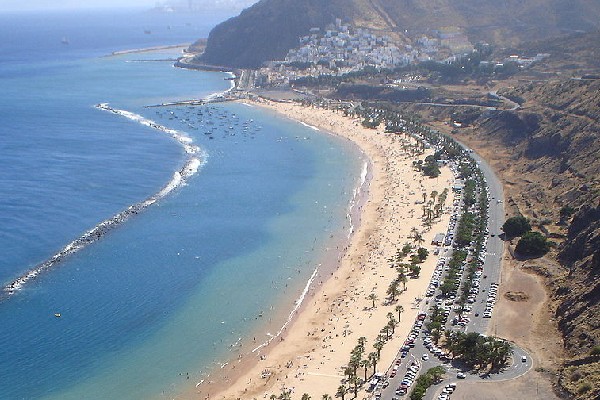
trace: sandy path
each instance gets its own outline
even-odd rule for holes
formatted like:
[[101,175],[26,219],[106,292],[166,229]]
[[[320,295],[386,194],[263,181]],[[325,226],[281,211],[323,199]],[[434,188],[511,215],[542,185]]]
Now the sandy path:
[[[361,224],[335,273],[314,291],[304,307],[280,340],[272,344],[260,354],[247,355],[243,361],[248,364],[248,358],[254,358],[249,366],[235,369],[235,365],[228,366],[221,377],[216,377],[195,389],[196,398],[238,399],[267,398],[274,394],[279,395],[285,387],[292,390],[292,399],[300,399],[303,393],[308,393],[313,399],[322,398],[323,394],[334,396],[343,376],[343,370],[359,337],[367,338],[365,355],[372,352],[375,339],[387,322],[390,311],[397,318],[396,305],[403,305],[401,323],[383,349],[377,370],[384,371],[390,366],[399,348],[406,337],[418,312],[426,305],[416,299],[423,297],[436,263],[431,242],[436,233],[445,232],[449,217],[447,212],[427,231],[422,225],[423,205],[414,203],[423,200],[423,192],[428,196],[435,190],[439,193],[451,186],[452,175],[448,168],[442,168],[442,175],[435,179],[425,178],[411,167],[413,159],[402,147],[410,140],[403,135],[385,134],[382,128],[375,130],[363,128],[358,120],[345,117],[333,111],[303,107],[298,104],[261,104],[291,118],[350,139],[360,146],[371,161],[372,173],[368,198],[361,211]],[[390,268],[388,260],[405,243],[410,241],[412,227],[417,227],[425,239],[422,246],[428,248],[430,255],[422,267],[420,279],[409,279],[405,290],[393,304],[385,304],[386,292],[390,282],[397,276],[396,269]],[[374,308],[367,296],[374,292],[378,299]],[[271,374],[265,378],[260,375],[266,369]],[[451,192],[445,204],[452,205]],[[358,376],[364,376],[361,368]]]

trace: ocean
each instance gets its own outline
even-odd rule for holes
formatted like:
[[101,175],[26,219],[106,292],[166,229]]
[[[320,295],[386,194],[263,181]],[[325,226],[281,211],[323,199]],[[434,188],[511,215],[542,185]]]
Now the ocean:
[[[365,161],[358,149],[348,142],[268,112],[238,103],[158,107],[149,106],[181,100],[204,98],[230,88],[227,74],[182,70],[172,66],[179,49],[109,56],[114,51],[187,43],[205,35],[228,14],[151,14],[132,9],[122,11],[0,14],[0,250],[0,283],[5,289],[0,297],[0,399],[127,399],[170,398],[190,390],[223,364],[247,350],[274,337],[305,293],[309,282],[333,266],[321,265],[350,232],[349,210],[364,174]],[[82,236],[118,216],[128,216],[91,242],[80,246]],[[81,248],[37,274],[40,266],[72,243]]]

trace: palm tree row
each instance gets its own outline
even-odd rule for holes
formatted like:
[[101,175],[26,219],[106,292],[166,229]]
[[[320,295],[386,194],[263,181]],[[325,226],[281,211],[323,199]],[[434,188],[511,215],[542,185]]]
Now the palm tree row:
[[[398,133],[394,136],[407,154],[414,156],[424,154],[426,142],[432,144],[437,150],[433,158],[437,161],[444,152],[448,159],[466,159],[467,154],[453,139],[440,135],[421,123],[417,114],[403,114],[393,105],[372,104],[364,103],[359,106],[336,103],[331,106],[348,116],[357,117],[364,121],[371,127],[375,127],[381,123],[385,124],[387,132]],[[400,304],[395,307],[398,318],[392,313],[388,313],[388,320],[373,344],[374,351],[365,356],[365,349],[366,339],[362,336],[351,353],[349,362],[344,371],[345,378],[335,394],[344,400],[346,395],[351,391],[356,398],[360,384],[367,380],[369,368],[375,373],[380,359],[381,352],[385,344],[393,334],[404,309]],[[390,266],[398,271],[398,276],[391,282],[387,292],[388,297],[393,303],[400,292],[400,283],[406,291],[407,276],[406,272],[411,270],[411,264],[403,263],[403,259],[411,253],[415,247],[407,242],[390,261]],[[424,221],[430,223],[441,215],[448,195],[446,188],[442,193],[432,192],[424,210]],[[424,242],[423,233],[413,226],[410,237],[417,246]],[[503,350],[502,345],[489,345],[497,356],[491,364],[496,365]],[[467,162],[463,170],[470,172],[478,171],[476,164]],[[372,308],[376,308],[377,295],[372,293],[366,298],[372,302]],[[320,100],[320,106],[330,107],[330,100]],[[436,342],[442,334],[441,326],[435,331]],[[412,269],[413,275],[417,275],[415,266],[418,262],[412,262]],[[331,400],[331,396],[324,394],[322,400]],[[364,376],[359,379],[358,374],[361,368]],[[309,400],[311,396],[305,395],[301,399]],[[424,192],[424,203],[428,195]],[[418,141],[408,140],[410,136]],[[438,314],[443,315],[443,310],[439,310]],[[457,350],[456,355],[462,354]]]
[[429,229],[435,220],[441,216],[446,199],[447,199],[448,189],[446,188],[442,193],[438,195],[438,192],[434,190],[430,195],[431,200],[427,201],[423,206],[423,213],[422,217],[424,225]]
[[446,372],[445,368],[441,366],[437,366],[429,369],[426,373],[419,376],[416,381],[414,387],[409,396],[410,400],[420,400],[424,397],[425,393],[430,386],[441,382]]
[[[359,388],[361,384],[367,381],[369,367],[373,367],[373,374],[375,373],[377,364],[380,358],[380,354],[383,344],[379,340],[374,343],[375,352],[372,352],[365,356],[366,348],[366,337],[360,337],[357,344],[351,352],[350,358],[348,363],[344,370],[345,379],[338,388],[336,394],[338,396],[343,400],[348,392],[352,391],[355,398],[357,397]],[[358,372],[359,368],[363,368],[364,372],[364,378],[362,379],[358,377]],[[349,386],[346,385],[347,382]]]
[[[285,387],[279,395],[272,394],[269,398],[270,398],[270,400],[291,400],[291,396],[292,390],[290,389],[285,389]],[[311,396],[307,393],[304,393],[301,398],[301,400],[311,400]],[[332,396],[328,394],[323,394],[321,398],[323,400],[332,400]]]

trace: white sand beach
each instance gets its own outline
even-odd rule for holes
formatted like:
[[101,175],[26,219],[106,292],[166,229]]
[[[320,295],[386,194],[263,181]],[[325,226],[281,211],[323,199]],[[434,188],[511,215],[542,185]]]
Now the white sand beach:
[[[291,399],[300,399],[305,392],[315,399],[327,394],[334,397],[352,350],[361,336],[366,338],[365,354],[374,351],[373,344],[380,331],[387,324],[389,312],[398,317],[396,306],[401,305],[404,310],[393,337],[383,348],[377,370],[384,373],[392,363],[420,309],[425,310],[425,292],[437,260],[431,242],[436,233],[445,232],[450,216],[446,211],[430,228],[423,227],[423,192],[428,198],[433,190],[440,193],[446,188],[450,188],[453,178],[449,168],[442,168],[441,176],[431,180],[412,168],[413,157],[406,153],[403,144],[414,140],[405,135],[384,133],[383,126],[376,130],[364,128],[359,120],[344,116],[339,112],[287,103],[260,102],[252,104],[268,108],[290,118],[316,127],[322,130],[351,140],[359,146],[370,160],[372,177],[368,189],[368,197],[361,210],[361,222],[337,268],[330,278],[313,288],[303,307],[281,338],[259,352],[244,356],[236,369],[236,361],[223,369],[221,377],[215,375],[195,389],[195,398],[228,399],[261,399],[280,394],[284,390],[292,390]],[[405,290],[392,304],[386,304],[386,292],[391,281],[398,276],[388,261],[404,243],[411,242],[413,227],[422,233],[424,241],[421,245],[429,250],[430,255],[423,264],[419,279],[408,279]],[[375,308],[368,297],[372,292],[376,295]],[[445,205],[452,205],[451,191]],[[364,372],[361,367],[359,377]]]

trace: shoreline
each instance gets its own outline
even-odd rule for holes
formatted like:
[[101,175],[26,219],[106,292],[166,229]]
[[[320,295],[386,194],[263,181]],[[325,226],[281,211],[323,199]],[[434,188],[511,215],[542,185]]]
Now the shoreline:
[[[195,386],[196,392],[186,389],[175,398],[187,398],[191,396],[197,396],[197,392],[207,385],[218,386],[232,376],[237,377],[245,374],[253,368],[256,362],[252,357],[267,358],[273,349],[285,340],[288,328],[293,326],[299,315],[303,313],[311,299],[315,297],[323,283],[333,275],[350,245],[352,238],[361,225],[361,209],[368,199],[372,175],[372,162],[355,142],[333,132],[324,130],[300,121],[293,120],[322,134],[331,135],[342,141],[348,141],[343,144],[352,146],[359,155],[361,163],[360,174],[353,189],[353,194],[347,205],[346,213],[347,229],[345,224],[338,237],[332,238],[321,245],[315,257],[315,266],[311,275],[295,298],[287,298],[278,304],[285,304],[263,324],[248,333],[249,340],[239,339],[229,357],[204,373],[204,377]],[[257,105],[254,101],[236,100],[242,104],[251,107]],[[285,115],[266,108],[262,108],[280,117]],[[255,341],[259,337],[267,337],[266,341],[259,343]],[[252,335],[255,339],[252,343]]]
[[[280,393],[284,388],[293,389],[293,399],[307,393],[316,398],[325,393],[334,396],[343,374],[341,367],[346,363],[358,335],[367,337],[367,348],[371,347],[380,327],[386,324],[388,312],[393,312],[396,304],[403,304],[404,310],[396,334],[382,354],[379,371],[391,364],[415,317],[424,302],[411,301],[422,296],[437,260],[432,254],[424,265],[421,278],[409,280],[406,291],[397,303],[372,307],[366,297],[369,292],[376,293],[380,300],[385,299],[385,288],[396,272],[387,265],[387,259],[407,240],[409,224],[399,227],[395,223],[403,219],[420,220],[415,216],[416,200],[422,196],[410,188],[417,179],[421,188],[428,191],[434,188],[440,192],[450,185],[442,183],[452,176],[446,169],[442,179],[420,183],[425,179],[412,170],[408,156],[400,163],[392,157],[398,150],[388,153],[398,136],[363,128],[359,122],[327,110],[306,108],[299,105],[250,102],[315,129],[352,141],[362,152],[368,161],[369,168],[365,176],[365,189],[356,205],[356,225],[342,251],[336,252],[337,260],[322,281],[307,288],[305,302],[290,314],[293,318],[282,327],[280,339],[263,348],[264,352],[255,357],[242,357],[216,371],[210,381],[197,384],[194,392],[185,393],[199,399],[258,398]],[[447,213],[424,236],[430,241],[437,230],[445,231],[449,217]],[[390,183],[397,188],[399,198],[388,197]],[[395,176],[390,169],[401,167],[403,174]],[[403,211],[395,208],[401,203],[404,207]],[[355,313],[358,309],[361,314],[357,319]],[[362,324],[367,321],[376,323]]]

